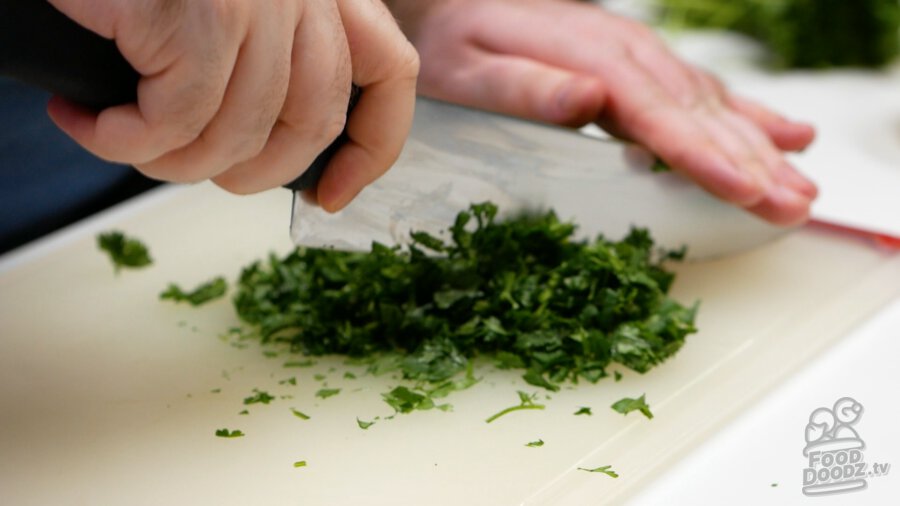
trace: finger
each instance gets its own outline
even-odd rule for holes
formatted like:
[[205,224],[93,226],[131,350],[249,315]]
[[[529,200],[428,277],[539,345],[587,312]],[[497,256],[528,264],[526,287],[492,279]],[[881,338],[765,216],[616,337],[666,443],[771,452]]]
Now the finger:
[[419,68],[418,55],[403,35],[387,8],[381,2],[359,1],[340,1],[339,7],[349,40],[354,82],[362,88],[361,97],[347,123],[348,143],[338,150],[326,169],[318,185],[317,194],[320,205],[328,211],[334,212],[346,206],[362,189],[389,169],[399,155],[412,123],[415,100],[416,80]]
[[[65,101],[54,101],[47,110],[59,127],[85,148],[103,158],[114,161],[133,164],[146,163],[193,141],[213,116],[222,100],[226,84],[236,57],[239,41],[233,34],[240,29],[237,13],[223,9],[220,16],[211,16],[207,2],[140,2],[138,7],[107,1],[100,6],[96,0],[56,0],[65,12],[76,12],[76,19],[92,19],[94,28],[102,35],[117,35],[116,42],[125,57],[143,77],[138,83],[137,103],[108,108],[98,113],[70,106]],[[85,9],[95,7],[103,14],[94,19]],[[162,8],[161,4],[184,5],[176,10]]]
[[811,195],[805,186],[801,191],[793,186],[790,177],[793,170],[780,156],[765,136],[744,120],[728,110],[723,108],[716,111],[698,115],[698,119],[703,123],[707,131],[728,157],[738,165],[754,172],[764,190],[758,202],[749,204],[746,209],[771,222],[782,225],[795,224],[808,218],[810,204],[816,193],[813,185]]
[[287,4],[284,9],[258,9],[254,23],[248,28],[220,108],[199,137],[192,143],[145,164],[136,167],[144,173],[167,181],[188,182],[210,179],[237,164],[255,157],[264,149],[284,103],[290,78],[291,56],[297,13],[293,11],[294,4]]
[[600,79],[557,68],[528,58],[492,53],[474,48],[469,53],[470,62],[465,65],[467,72],[449,76],[445,74],[420,78],[420,83],[426,78],[430,83],[426,86],[433,97],[473,107],[534,120],[570,126],[581,126],[596,119],[603,107],[605,100],[605,87]]
[[802,224],[809,219],[811,200],[784,186],[775,186],[765,196],[762,201],[746,209],[752,213],[774,224],[784,226],[790,226]]
[[271,131],[264,148],[257,156],[233,166],[212,180],[217,184],[230,192],[242,194],[252,193],[286,184],[298,177],[313,161],[340,133],[344,126],[351,85],[351,73],[347,40],[337,7],[330,1],[312,1],[304,3],[304,9],[294,31],[289,82],[286,97],[278,119]]
[[818,191],[814,183],[801,174],[785,160],[783,153],[776,148],[769,137],[760,130],[758,126],[739,114],[723,107],[720,111],[720,121],[738,135],[742,137],[745,143],[757,154],[769,171],[772,176],[773,181],[777,184],[783,185],[811,200],[816,198]]
[[800,151],[809,146],[815,138],[815,130],[811,125],[800,122],[791,121],[763,106],[751,101],[729,94],[726,99],[729,106],[752,121],[765,131],[779,149],[794,151]]
[[605,111],[606,121],[616,124],[624,135],[644,145],[677,170],[722,199],[744,206],[753,205],[761,200],[767,185],[765,171],[757,165],[745,163],[753,158],[741,155],[744,149],[741,142],[733,136],[709,126],[708,116],[685,108],[676,101],[634,62],[623,59],[609,64],[610,72],[615,74],[615,82],[610,81],[619,100],[610,102]]

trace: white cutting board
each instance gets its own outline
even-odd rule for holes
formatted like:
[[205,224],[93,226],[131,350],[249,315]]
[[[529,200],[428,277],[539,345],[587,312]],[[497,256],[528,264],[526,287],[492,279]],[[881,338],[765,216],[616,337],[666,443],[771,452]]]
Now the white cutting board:
[[[577,385],[552,394],[545,411],[516,412],[487,425],[484,419],[517,401],[516,390],[537,391],[514,374],[481,367],[482,383],[449,397],[453,412],[429,411],[382,420],[367,430],[357,428],[356,417],[366,421],[392,414],[378,395],[397,383],[389,377],[371,377],[333,357],[309,369],[284,369],[285,356],[265,358],[256,346],[238,350],[217,337],[238,322],[227,300],[194,310],[156,300],[169,281],[191,286],[221,273],[234,280],[241,266],[273,250],[286,251],[290,196],[284,190],[238,199],[207,185],[159,190],[75,227],[54,238],[0,260],[0,504],[286,504],[596,504],[614,502],[634,492],[736,413],[900,292],[900,257],[825,230],[804,229],[753,252],[715,261],[680,266],[674,294],[684,302],[702,299],[697,333],[674,359],[643,376],[627,372],[622,380]],[[156,261],[152,267],[115,276],[107,259],[94,248],[95,233],[117,227],[146,241]],[[626,418],[607,407],[618,398],[645,393],[656,417],[650,422],[634,412]],[[253,387],[293,397],[250,408],[250,416],[237,415]],[[326,374],[328,386],[343,388],[340,394],[322,401],[313,395],[321,386],[314,373]],[[610,464],[622,476],[617,479],[574,469]],[[248,436],[237,439],[216,438],[215,429],[242,429]],[[593,417],[572,415],[579,406],[593,407]],[[305,422],[290,415],[291,406],[313,417]],[[539,449],[523,446],[539,438],[547,443]],[[298,386],[277,384],[294,375]],[[356,371],[358,379],[343,379],[346,370]],[[293,468],[297,460],[307,460],[308,467]]]

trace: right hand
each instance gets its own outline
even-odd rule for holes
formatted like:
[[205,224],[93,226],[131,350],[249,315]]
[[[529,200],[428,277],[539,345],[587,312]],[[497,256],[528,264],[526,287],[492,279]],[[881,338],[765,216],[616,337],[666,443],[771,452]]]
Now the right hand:
[[[334,156],[318,185],[317,201],[328,211],[337,211],[350,202],[361,189],[384,173],[396,161],[411,125],[419,58],[379,0],[49,0],[55,7],[86,28],[114,41],[125,58],[141,75],[137,102],[92,112],[55,96],[47,109],[58,126],[85,148],[104,159],[130,164],[150,177],[175,182],[192,182],[209,179],[230,192],[245,194],[279,186],[294,180],[341,132],[346,123],[350,140]],[[359,102],[349,119],[345,117],[352,82],[364,89]]]

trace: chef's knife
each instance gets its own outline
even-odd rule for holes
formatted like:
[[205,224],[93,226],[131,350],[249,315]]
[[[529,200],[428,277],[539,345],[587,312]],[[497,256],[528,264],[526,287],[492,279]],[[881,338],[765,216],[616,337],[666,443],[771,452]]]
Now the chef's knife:
[[362,191],[346,209],[332,215],[295,194],[291,234],[298,245],[367,251],[373,240],[387,244],[403,244],[412,230],[422,230],[442,236],[459,211],[476,202],[493,201],[503,214],[554,209],[560,218],[577,223],[581,237],[593,237],[600,233],[615,240],[625,235],[632,226],[648,227],[658,244],[671,249],[687,246],[690,259],[708,258],[743,251],[780,237],[787,229],[773,226],[717,199],[675,173],[653,171],[656,158],[636,145],[586,135],[580,132],[458,106],[420,97],[417,101],[413,128],[399,159],[389,172]]

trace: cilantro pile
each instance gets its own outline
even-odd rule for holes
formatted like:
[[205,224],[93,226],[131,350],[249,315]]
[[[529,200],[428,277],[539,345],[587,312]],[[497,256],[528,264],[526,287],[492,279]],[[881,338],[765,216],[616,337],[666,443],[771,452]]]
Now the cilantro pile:
[[491,357],[500,367],[523,369],[526,382],[556,391],[562,382],[583,379],[594,382],[607,375],[609,364],[617,363],[642,373],[674,354],[694,328],[695,307],[685,307],[666,295],[675,277],[662,266],[664,260],[680,258],[681,253],[656,251],[646,230],[634,229],[618,243],[601,237],[583,242],[573,240],[574,225],[560,221],[553,212],[524,215],[504,221],[496,220],[497,207],[484,202],[458,214],[446,240],[421,232],[412,233],[409,247],[388,247],[375,242],[368,253],[303,248],[245,267],[240,277],[234,304],[239,315],[251,328],[251,333],[265,343],[287,343],[292,351],[309,355],[340,354],[360,358],[393,354],[403,378],[425,384],[440,384],[467,370],[473,357]]

